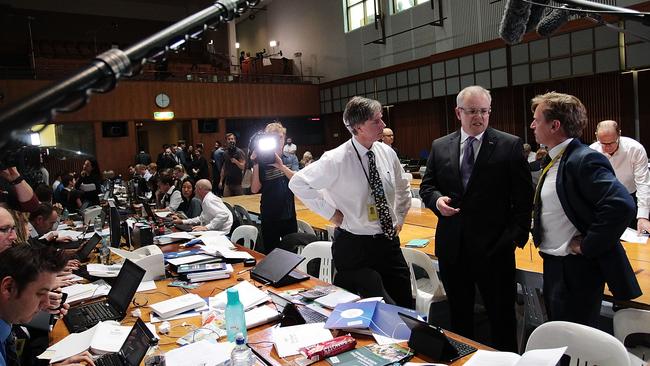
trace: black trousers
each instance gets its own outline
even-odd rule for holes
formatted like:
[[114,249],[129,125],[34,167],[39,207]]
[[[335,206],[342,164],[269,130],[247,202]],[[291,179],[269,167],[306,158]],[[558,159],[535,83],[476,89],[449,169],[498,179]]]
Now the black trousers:
[[286,235],[297,232],[297,222],[295,217],[287,220],[261,220],[261,231],[264,248],[264,254],[269,254],[274,249],[279,246],[281,238]]
[[493,257],[470,260],[460,263],[453,263],[443,260],[439,260],[440,275],[446,292],[450,308],[451,330],[465,337],[474,338],[474,317],[475,289],[478,288],[486,310],[490,327],[490,346],[502,351],[517,352],[515,304],[516,298],[515,267],[514,251],[506,253],[496,253]]
[[598,324],[605,281],[600,272],[597,263],[581,255],[554,256],[541,253],[544,260],[543,266],[544,274],[544,298],[548,316],[550,321],[567,321],[579,323],[597,328]]
[[382,296],[386,302],[404,307],[413,308],[413,303],[410,281],[410,272],[401,250],[398,236],[391,241],[382,236],[356,235],[338,228],[335,230],[332,251],[334,263],[337,272],[333,284],[364,297]]

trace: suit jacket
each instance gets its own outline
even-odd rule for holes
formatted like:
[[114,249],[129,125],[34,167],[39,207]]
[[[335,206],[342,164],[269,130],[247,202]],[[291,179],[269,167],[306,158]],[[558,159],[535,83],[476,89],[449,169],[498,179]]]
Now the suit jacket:
[[[441,260],[455,262],[460,259],[471,258],[482,260],[496,254],[508,253],[512,256],[515,245],[522,246],[527,242],[531,219],[533,193],[528,163],[522,153],[523,149],[521,140],[517,137],[489,127],[484,133],[482,142],[467,188],[463,189],[459,168],[460,144],[460,130],[438,139],[433,142],[424,177],[420,189],[420,195],[427,208],[431,209],[439,218],[436,233],[436,256]],[[449,196],[452,200],[452,206],[461,209],[458,214],[448,217],[442,216],[436,206],[436,201],[443,196]]]
[[584,237],[581,246],[582,254],[589,259],[597,261],[602,275],[608,284],[610,290],[616,299],[626,300],[638,297],[642,293],[620,240],[621,235],[635,215],[635,204],[627,190],[617,179],[613,169],[605,156],[574,139],[567,147],[559,165],[556,186],[557,193],[563,209],[568,218]]

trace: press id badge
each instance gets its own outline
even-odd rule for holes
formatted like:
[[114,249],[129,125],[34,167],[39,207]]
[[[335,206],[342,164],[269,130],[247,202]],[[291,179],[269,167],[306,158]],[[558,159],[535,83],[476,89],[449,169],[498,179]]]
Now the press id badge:
[[369,203],[368,206],[368,220],[371,221],[376,221],[379,219],[377,209],[375,204],[373,203]]

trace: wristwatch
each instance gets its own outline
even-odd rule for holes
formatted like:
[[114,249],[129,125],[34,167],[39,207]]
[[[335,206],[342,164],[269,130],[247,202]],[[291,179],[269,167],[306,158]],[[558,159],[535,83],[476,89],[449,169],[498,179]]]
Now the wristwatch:
[[22,176],[18,176],[17,178],[12,181],[9,182],[10,185],[16,185],[24,181],[24,177]]

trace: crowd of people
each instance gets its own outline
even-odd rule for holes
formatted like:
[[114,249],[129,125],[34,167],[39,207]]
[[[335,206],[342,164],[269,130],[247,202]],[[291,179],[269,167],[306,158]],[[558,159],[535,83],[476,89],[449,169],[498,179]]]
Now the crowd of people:
[[[516,290],[514,249],[527,243],[530,231],[543,259],[544,297],[549,320],[566,320],[597,327],[605,283],[615,298],[629,301],[642,293],[619,239],[626,226],[635,224],[640,232],[649,232],[650,182],[647,154],[639,143],[623,136],[615,121],[603,121],[598,125],[595,143],[589,148],[578,140],[587,122],[586,108],[575,96],[552,92],[536,96],[531,102],[535,140],[541,147],[535,154],[520,138],[489,127],[492,95],[483,87],[471,86],[458,93],[455,111],[461,127],[456,131],[433,141],[420,189],[421,200],[438,218],[435,248],[442,280],[450,306],[451,330],[471,339],[474,335],[475,288],[479,290],[491,328],[490,345],[501,350],[517,351],[515,305]],[[387,302],[412,308],[410,273],[400,247],[399,235],[411,204],[411,186],[393,145],[394,134],[382,120],[382,105],[376,100],[355,96],[347,103],[342,119],[352,138],[315,161],[307,151],[298,162],[297,149],[279,120],[268,123],[262,133],[277,142],[270,151],[256,144],[247,152],[237,146],[236,135],[228,133],[224,147],[216,142],[208,164],[201,145],[164,145],[155,163],[145,151],[139,151],[127,177],[134,198],[173,212],[173,222],[198,230],[230,232],[234,216],[220,197],[260,192],[260,221],[265,254],[282,244],[280,239],[298,231],[294,195],[313,211],[335,224],[332,249],[336,273],[334,284],[367,297],[382,296]],[[53,182],[34,149],[25,153],[21,169],[11,166],[0,169],[0,336],[5,364],[12,365],[11,343],[38,310],[64,315],[68,305],[60,305],[60,287],[66,285],[66,275],[79,266],[72,250],[55,250],[53,244],[72,240],[56,234],[57,225],[66,215],[99,203],[99,196],[116,177],[110,170],[102,173],[95,158],[85,159],[81,171],[56,174]],[[93,364],[87,353],[62,361],[60,365]],[[28,347],[21,357],[24,365],[36,362]]]

